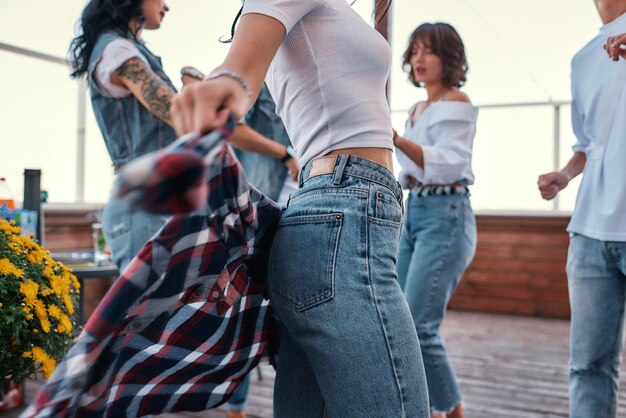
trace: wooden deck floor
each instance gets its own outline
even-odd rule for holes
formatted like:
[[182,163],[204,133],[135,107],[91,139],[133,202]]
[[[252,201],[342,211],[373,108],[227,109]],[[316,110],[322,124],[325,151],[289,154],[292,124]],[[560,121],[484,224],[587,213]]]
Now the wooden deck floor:
[[[520,418],[567,417],[567,370],[569,321],[451,311],[448,315],[443,328],[452,360],[459,376],[468,418]],[[272,416],[272,397],[274,372],[270,365],[262,365],[262,381],[254,374],[249,399],[248,418],[268,418]],[[223,409],[198,413],[162,414],[160,418],[224,418]],[[619,416],[626,413],[626,391],[622,390],[619,399]],[[34,382],[27,385],[27,398],[31,399],[37,386]],[[621,388],[625,387],[626,367],[622,366]],[[8,417],[17,417],[15,410]]]

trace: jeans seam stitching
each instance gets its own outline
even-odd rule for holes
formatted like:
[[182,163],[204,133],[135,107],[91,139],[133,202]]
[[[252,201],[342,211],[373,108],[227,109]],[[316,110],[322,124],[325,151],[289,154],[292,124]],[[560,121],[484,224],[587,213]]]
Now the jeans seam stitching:
[[372,281],[372,269],[369,268],[370,260],[370,242],[369,238],[370,234],[370,230],[369,223],[366,222],[365,226],[367,231],[366,238],[366,264],[368,267],[368,280],[372,299],[383,334],[394,378],[402,412],[402,417],[406,416],[404,402],[404,397],[402,391],[402,386],[397,372],[395,359],[390,344],[388,334],[383,321],[377,300],[376,295]]

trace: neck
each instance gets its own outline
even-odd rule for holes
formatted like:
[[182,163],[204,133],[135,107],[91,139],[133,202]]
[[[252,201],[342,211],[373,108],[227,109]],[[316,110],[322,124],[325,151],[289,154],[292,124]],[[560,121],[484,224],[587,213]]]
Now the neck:
[[428,99],[429,102],[431,102],[439,100],[448,90],[447,86],[446,88],[442,83],[439,83],[435,84],[427,84],[425,87],[427,91]]
[[613,21],[626,12],[626,0],[596,0],[596,6],[600,16],[603,24],[607,24]]
[[140,37],[143,29],[137,18],[133,18],[129,23],[129,28],[134,35],[138,38]]

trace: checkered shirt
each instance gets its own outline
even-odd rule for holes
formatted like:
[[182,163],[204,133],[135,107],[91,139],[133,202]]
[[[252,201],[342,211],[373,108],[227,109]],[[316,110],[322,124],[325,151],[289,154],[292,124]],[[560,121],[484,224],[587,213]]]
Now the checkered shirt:
[[135,205],[153,211],[174,213],[165,226],[145,245],[108,292],[63,360],[38,394],[34,403],[23,413],[22,417],[137,417],[168,412],[206,410],[225,402],[248,372],[258,363],[267,346],[271,313],[265,295],[265,267],[269,245],[280,214],[280,208],[249,185],[239,164],[224,139],[233,128],[232,124],[203,137],[191,135],[180,139],[166,149],[130,164],[119,176],[118,193],[126,195]]

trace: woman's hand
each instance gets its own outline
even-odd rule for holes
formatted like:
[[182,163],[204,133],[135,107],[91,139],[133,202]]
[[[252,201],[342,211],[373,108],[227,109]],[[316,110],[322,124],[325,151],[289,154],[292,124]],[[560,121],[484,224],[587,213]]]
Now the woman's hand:
[[298,175],[300,170],[300,166],[298,160],[295,158],[289,158],[285,163],[285,164],[289,171],[289,174],[292,180],[297,181]]
[[394,146],[398,146],[397,141],[400,136],[398,134],[396,130],[392,128],[392,137]]
[[244,115],[250,104],[250,99],[244,88],[235,80],[225,76],[191,84],[184,88],[172,101],[171,112],[174,128],[179,136],[192,132],[208,132],[226,123],[230,114],[238,120]]
[[626,33],[615,36],[609,37],[606,42],[604,46],[603,46],[610,58],[614,61],[618,61],[620,56],[624,59],[626,59]]

